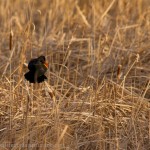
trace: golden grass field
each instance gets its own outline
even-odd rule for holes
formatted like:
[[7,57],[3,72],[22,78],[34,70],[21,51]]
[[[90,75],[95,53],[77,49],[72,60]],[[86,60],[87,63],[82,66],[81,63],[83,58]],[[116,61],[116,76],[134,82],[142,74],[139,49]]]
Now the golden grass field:
[[[146,150],[150,149],[150,0],[144,0],[62,0],[0,0],[0,150]],[[49,64],[49,68],[46,74],[48,78],[46,82],[39,84],[30,84],[24,79],[24,75],[28,70],[26,65],[31,59],[41,55],[45,55]]]

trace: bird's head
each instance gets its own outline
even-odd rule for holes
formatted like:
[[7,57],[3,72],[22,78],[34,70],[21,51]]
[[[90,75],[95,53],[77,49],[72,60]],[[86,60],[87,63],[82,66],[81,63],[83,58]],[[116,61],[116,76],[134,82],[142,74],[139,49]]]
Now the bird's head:
[[45,56],[39,56],[38,59],[42,64],[44,64],[45,67],[48,68],[48,62],[47,64]]

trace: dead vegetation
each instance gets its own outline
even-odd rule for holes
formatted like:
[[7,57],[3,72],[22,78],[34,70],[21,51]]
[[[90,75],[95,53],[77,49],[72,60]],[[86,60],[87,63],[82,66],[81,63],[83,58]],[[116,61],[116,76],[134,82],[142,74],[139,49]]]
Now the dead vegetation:
[[[120,1],[114,0],[67,0],[43,0],[29,0],[23,1],[15,0],[9,1],[0,1],[0,78],[0,149],[22,150],[20,149],[41,150],[124,150],[148,150],[150,146],[150,52],[150,4],[149,0],[133,0],[129,2],[125,0]],[[50,66],[47,73],[48,81],[39,85],[31,85],[25,80],[23,76],[27,69],[24,63],[29,61],[31,57],[36,57],[42,54],[46,56]]]

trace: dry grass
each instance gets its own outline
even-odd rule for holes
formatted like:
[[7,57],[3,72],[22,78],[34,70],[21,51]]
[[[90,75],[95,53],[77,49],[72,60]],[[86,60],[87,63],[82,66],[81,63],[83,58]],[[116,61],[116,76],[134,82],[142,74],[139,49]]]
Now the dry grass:
[[[16,0],[0,0],[0,73],[1,73],[0,86],[0,150],[20,150],[24,149],[37,150],[141,150],[148,150],[150,147],[150,56],[150,4],[149,0],[133,0],[129,2],[125,0],[120,1],[114,0],[37,0],[38,1],[30,0],[22,1]],[[39,85],[31,85],[25,81],[23,74],[28,70],[23,64],[29,61],[31,57],[36,57],[42,54],[45,55],[50,65],[49,70],[47,73],[48,81]]]

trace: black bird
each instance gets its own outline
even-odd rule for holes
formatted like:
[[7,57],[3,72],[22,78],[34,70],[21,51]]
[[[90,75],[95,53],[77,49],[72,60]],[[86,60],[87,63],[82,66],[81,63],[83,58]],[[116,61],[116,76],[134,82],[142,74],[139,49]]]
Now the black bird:
[[31,83],[40,83],[47,79],[48,78],[44,75],[48,68],[48,63],[46,63],[46,61],[45,56],[40,56],[40,57],[33,59],[31,59],[28,65],[29,72],[28,72],[24,75],[26,80],[27,80]]

